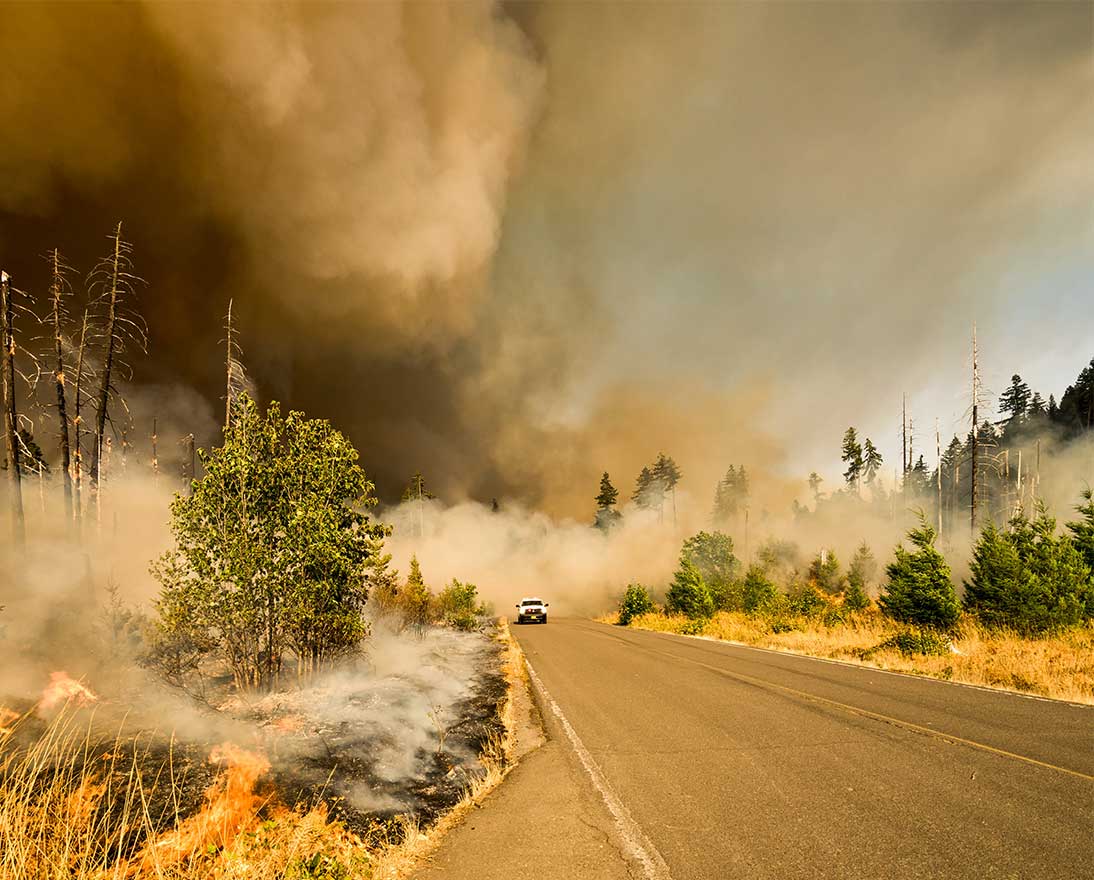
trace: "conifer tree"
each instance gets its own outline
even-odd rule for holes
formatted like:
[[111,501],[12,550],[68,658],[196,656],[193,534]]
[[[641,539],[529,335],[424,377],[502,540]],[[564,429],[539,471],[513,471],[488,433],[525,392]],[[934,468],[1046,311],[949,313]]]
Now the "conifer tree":
[[666,495],[671,494],[673,510],[673,522],[676,523],[676,507],[675,488],[681,477],[681,471],[673,459],[663,453],[659,453],[652,470],[655,483],[658,487],[659,493],[659,510],[663,511],[664,500]]
[[809,569],[809,580],[818,588],[831,596],[843,591],[843,579],[840,574],[840,567],[838,559],[832,550],[821,550],[813,560]]
[[901,622],[939,629],[947,629],[957,622],[960,610],[949,567],[942,555],[935,547],[936,532],[920,513],[919,524],[907,533],[914,550],[909,551],[899,544],[896,548],[894,561],[887,566],[888,581],[879,600],[879,606],[886,615]]
[[870,438],[867,438],[863,446],[862,471],[863,477],[867,485],[872,485],[883,463],[883,457]]
[[875,580],[877,569],[877,563],[866,542],[864,540],[856,550],[850,565],[847,578],[848,584],[844,602],[853,610],[863,610],[869,606],[869,598],[868,587]]
[[605,471],[602,476],[600,483],[600,490],[596,498],[597,509],[594,523],[595,527],[607,532],[621,521],[622,515],[615,508],[618,498],[618,491],[610,481],[609,473]]
[[667,608],[671,613],[682,614],[694,620],[712,617],[715,609],[712,596],[698,568],[687,557],[681,557],[680,565],[674,576],[674,580],[667,593]]
[[847,466],[844,476],[848,486],[857,490],[860,484],[864,465],[863,458],[863,450],[861,445],[858,441],[856,432],[853,427],[849,427],[844,435],[842,447],[842,460]]
[[1007,421],[1020,420],[1025,416],[1030,405],[1031,395],[1029,385],[1023,382],[1019,374],[1013,374],[1010,385],[999,397],[999,411],[1007,416]]
[[645,510],[654,509],[657,505],[658,491],[653,473],[650,467],[644,466],[641,471],[636,481],[636,487],[632,499],[639,508]]

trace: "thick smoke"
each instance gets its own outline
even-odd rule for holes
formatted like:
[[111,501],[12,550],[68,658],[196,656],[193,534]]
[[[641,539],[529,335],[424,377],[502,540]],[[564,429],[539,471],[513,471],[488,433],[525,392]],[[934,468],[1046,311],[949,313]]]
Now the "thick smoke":
[[[152,326],[152,358],[137,368],[144,381],[191,386],[214,405],[220,393],[219,319],[234,296],[249,367],[263,395],[332,419],[355,439],[385,498],[395,498],[410,472],[423,470],[448,500],[497,498],[581,516],[604,468],[622,485],[661,448],[676,456],[696,497],[710,493],[711,477],[736,460],[778,482],[824,465],[851,421],[895,459],[900,393],[908,390],[916,417],[959,426],[969,325],[978,318],[992,388],[1015,369],[1044,391],[1060,388],[1082,365],[1092,221],[1090,4],[856,4],[617,5],[155,4],[142,5],[7,4],[0,11],[4,148],[0,153],[0,257],[25,287],[43,276],[35,255],[57,243],[86,268],[115,217],[128,221],[139,269],[151,282],[143,306]],[[1067,308],[1074,320],[1045,322]]]

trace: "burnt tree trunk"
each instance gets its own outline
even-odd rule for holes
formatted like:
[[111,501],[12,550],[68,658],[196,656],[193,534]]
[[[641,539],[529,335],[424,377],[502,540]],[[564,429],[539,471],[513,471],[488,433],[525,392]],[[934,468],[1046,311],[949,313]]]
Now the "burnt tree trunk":
[[92,481],[99,488],[102,446],[107,418],[107,411],[111,386],[111,374],[115,352],[117,347],[117,320],[118,300],[122,283],[121,278],[122,243],[121,236],[122,225],[120,221],[112,237],[114,246],[111,264],[106,300],[107,305],[105,331],[106,347],[98,396],[96,416],[96,430],[93,438]]
[[85,309],[82,324],[80,342],[77,358],[74,393],[74,416],[73,420],[74,442],[74,460],[73,464],[74,478],[74,519],[79,519],[82,515],[82,482],[83,472],[82,443],[83,429],[81,412],[82,402],[82,382],[84,371],[84,360],[87,337],[88,321],[88,314]]
[[13,324],[14,313],[8,274],[0,270],[0,343],[2,347],[2,362],[0,368],[3,397],[3,417],[13,534],[16,545],[22,545],[25,540],[25,528],[21,490],[20,455],[15,387],[15,371],[14,366],[15,344]]
[[62,474],[66,521],[71,520],[73,508],[71,466],[71,455],[65,385],[65,373],[61,326],[62,300],[64,293],[64,282],[58,250],[54,249],[52,256],[52,282],[51,287],[52,315],[55,349],[55,381],[57,397]]

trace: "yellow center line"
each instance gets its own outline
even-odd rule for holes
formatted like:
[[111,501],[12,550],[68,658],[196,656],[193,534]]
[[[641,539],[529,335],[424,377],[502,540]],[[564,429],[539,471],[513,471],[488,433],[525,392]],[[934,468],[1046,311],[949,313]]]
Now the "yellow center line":
[[989,753],[1023,762],[1034,766],[1057,771],[1090,782],[1094,782],[1094,776],[1082,772],[1046,762],[931,728],[806,692],[742,673],[734,672],[709,664],[673,653],[646,648],[653,653],[690,663],[722,675],[761,687],[782,692],[817,703],[837,708],[849,713],[901,727],[915,732],[958,743]]

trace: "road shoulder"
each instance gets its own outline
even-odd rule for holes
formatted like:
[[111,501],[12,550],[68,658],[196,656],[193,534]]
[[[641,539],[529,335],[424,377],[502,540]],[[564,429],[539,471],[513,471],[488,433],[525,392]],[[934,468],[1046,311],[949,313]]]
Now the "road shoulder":
[[557,721],[543,707],[527,679],[514,696],[516,736],[514,755],[520,761],[501,785],[465,816],[414,874],[416,878],[455,880],[580,880],[584,878],[623,880],[631,876],[617,840],[612,816],[586,776]]

